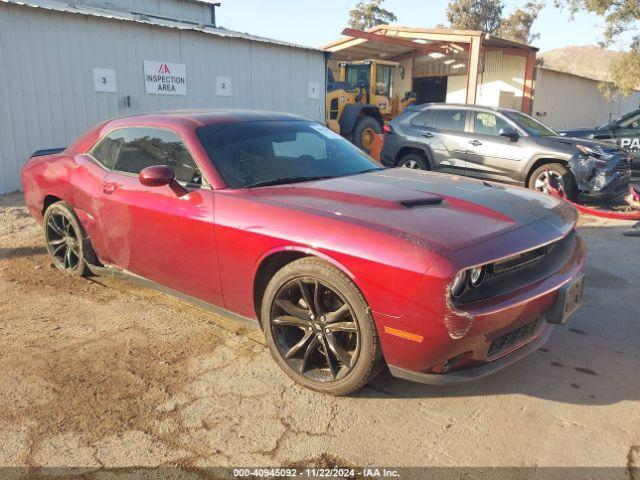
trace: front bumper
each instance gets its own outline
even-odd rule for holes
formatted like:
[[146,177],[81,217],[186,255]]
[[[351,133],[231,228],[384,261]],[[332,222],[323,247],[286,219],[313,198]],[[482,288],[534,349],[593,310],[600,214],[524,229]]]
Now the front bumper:
[[[425,290],[417,294],[412,308],[402,317],[377,317],[376,322],[382,323],[381,342],[386,361],[395,376],[425,383],[438,384],[458,383],[484,377],[511,364],[532,352],[546,341],[554,324],[564,324],[575,309],[568,299],[576,296],[581,300],[584,258],[586,254],[584,241],[574,232],[562,240],[547,256],[555,272],[531,283],[525,278],[528,273],[539,275],[531,269],[510,274],[524,279],[522,285],[505,293],[491,286],[497,296],[465,304],[460,308],[450,305],[445,309],[434,301],[434,297]],[[398,335],[398,331],[412,332],[409,340]]]
[[581,198],[588,200],[592,199],[603,200],[612,199],[625,194],[629,191],[629,188],[631,176],[631,171],[627,174],[621,174],[614,177],[609,181],[603,189],[588,191],[581,194]]
[[[559,289],[555,302],[540,320],[539,326],[530,337],[523,339],[492,360],[474,367],[440,374],[415,372],[390,365],[388,366],[393,376],[420,383],[436,385],[446,385],[462,383],[479,379],[492,374],[524,358],[544,345],[551,335],[555,324],[565,324],[578,307],[581,300],[584,275],[582,274],[575,280],[566,284]],[[567,301],[570,295],[572,301]]]
[[467,369],[455,371],[443,374],[435,374],[416,372],[407,370],[390,365],[388,365],[390,371],[393,376],[414,382],[433,385],[450,385],[464,383],[471,381],[477,380],[490,375],[526,357],[543,346],[550,337],[554,327],[548,323],[544,322],[542,330],[537,337],[535,337],[508,355],[499,358],[489,363]]

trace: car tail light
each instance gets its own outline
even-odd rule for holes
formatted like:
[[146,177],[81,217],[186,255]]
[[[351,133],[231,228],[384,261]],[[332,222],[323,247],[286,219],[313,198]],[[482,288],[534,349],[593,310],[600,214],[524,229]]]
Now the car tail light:
[[388,124],[384,124],[383,128],[383,132],[386,134],[393,134],[394,132],[392,126]]

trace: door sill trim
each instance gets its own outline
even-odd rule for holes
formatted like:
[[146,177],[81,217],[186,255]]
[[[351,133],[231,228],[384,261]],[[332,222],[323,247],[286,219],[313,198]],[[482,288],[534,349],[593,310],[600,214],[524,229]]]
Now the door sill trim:
[[[170,296],[212,313],[222,316],[231,321],[237,326],[242,328],[242,331],[236,333],[248,335],[251,339],[265,345],[263,331],[262,330],[258,321],[230,311],[218,306],[176,290],[172,289],[147,278],[138,275],[129,271],[110,266],[102,266],[88,265],[91,272],[98,276],[108,276],[119,279],[128,281],[134,284],[151,289]],[[255,333],[259,333],[259,337],[255,338]]]

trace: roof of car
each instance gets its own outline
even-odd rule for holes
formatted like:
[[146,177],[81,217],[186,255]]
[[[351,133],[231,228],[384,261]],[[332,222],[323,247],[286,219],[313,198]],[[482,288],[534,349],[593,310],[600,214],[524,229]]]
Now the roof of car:
[[419,109],[425,109],[431,107],[459,108],[469,109],[474,108],[480,109],[489,110],[500,112],[515,112],[522,113],[518,110],[513,108],[499,107],[475,104],[451,103],[424,103],[426,104],[415,105],[414,108]]
[[275,120],[306,121],[311,121],[310,119],[300,116],[286,113],[256,110],[230,109],[205,109],[201,110],[178,110],[155,112],[131,115],[112,120],[120,124],[134,124],[138,122],[145,124],[154,124],[173,125],[189,123],[201,126],[212,124]]

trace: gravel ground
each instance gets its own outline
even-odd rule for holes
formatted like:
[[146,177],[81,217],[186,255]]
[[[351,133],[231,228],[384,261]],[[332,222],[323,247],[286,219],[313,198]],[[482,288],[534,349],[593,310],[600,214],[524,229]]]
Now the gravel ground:
[[54,271],[44,250],[41,230],[23,209],[21,195],[0,196],[0,466],[50,466],[113,467],[173,465],[188,467],[207,466],[362,465],[471,467],[506,466],[615,466],[626,476],[636,477],[627,467],[640,465],[640,318],[638,314],[640,239],[620,235],[630,224],[583,218],[580,229],[589,246],[584,305],[567,327],[558,328],[546,346],[523,361],[481,382],[455,387],[428,387],[395,379],[384,373],[355,396],[334,399],[297,387],[278,368],[255,334],[248,335],[229,321],[156,292],[112,278],[78,279]]

